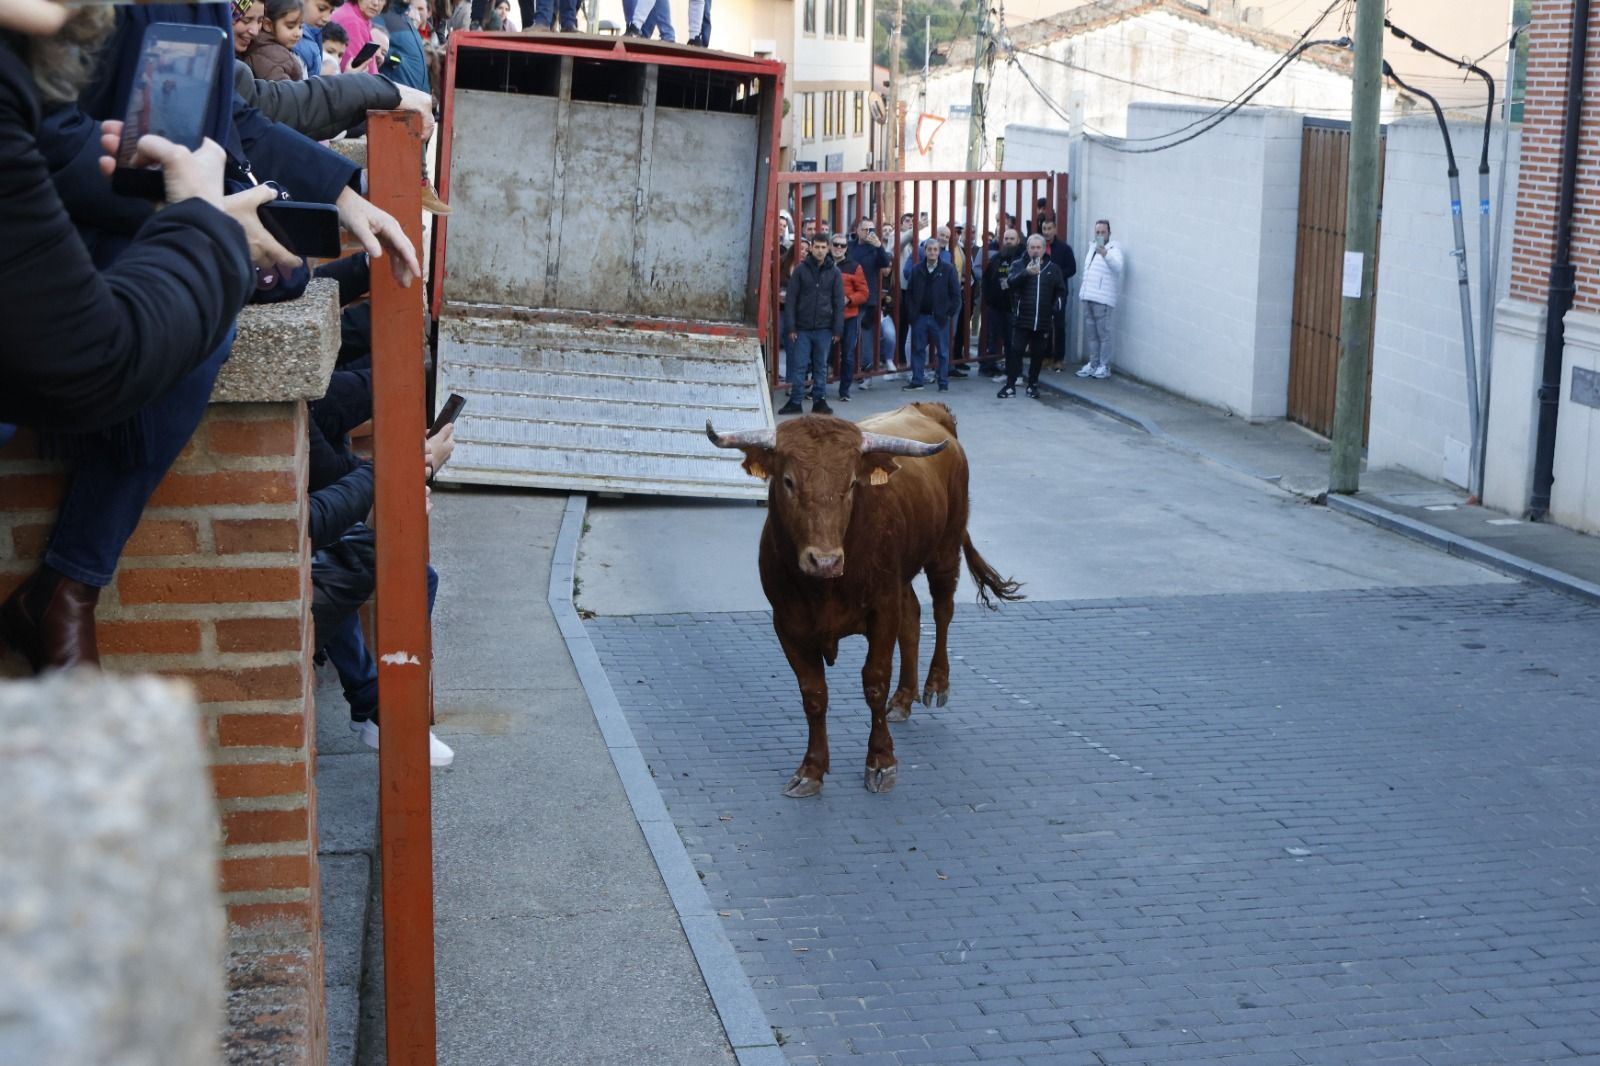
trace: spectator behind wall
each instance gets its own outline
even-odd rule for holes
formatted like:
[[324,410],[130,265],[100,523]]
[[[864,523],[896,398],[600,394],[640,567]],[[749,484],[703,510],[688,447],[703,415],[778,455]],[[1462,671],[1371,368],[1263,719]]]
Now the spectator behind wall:
[[[372,21],[384,10],[384,0],[347,0],[334,10],[330,23],[339,25],[345,31],[347,38],[346,52],[341,59],[341,72],[350,69],[350,62],[363,46],[374,39]],[[381,73],[382,49],[363,69],[366,73]]]
[[303,36],[301,0],[266,0],[261,6],[263,13],[260,28],[250,42],[243,58],[257,77],[267,80],[304,80],[309,73],[294,51]]
[[382,69],[383,73],[397,83],[426,92],[430,91],[425,48],[412,13],[412,0],[391,0],[387,9],[374,21],[386,31],[390,40],[389,53]]

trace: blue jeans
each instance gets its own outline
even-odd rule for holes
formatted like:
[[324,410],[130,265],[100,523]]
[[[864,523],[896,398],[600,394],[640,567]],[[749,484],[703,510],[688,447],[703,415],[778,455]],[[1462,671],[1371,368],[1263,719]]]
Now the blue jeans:
[[[651,5],[649,13],[643,21],[640,32],[649,39],[658,29],[661,41],[675,42],[675,32],[671,23],[668,0],[642,0]],[[622,0],[625,23],[632,24],[640,0]]]
[[74,462],[43,562],[68,578],[102,589],[112,582],[123,548],[137,527],[146,504],[192,436],[206,410],[216,378],[230,354],[234,335],[232,330],[213,354],[139,411],[145,455],[131,466],[104,438],[90,438],[87,451]]
[[[558,0],[537,0],[531,22],[524,22],[525,28],[536,28],[542,30],[550,28],[556,15]],[[559,0],[559,11],[560,27],[564,30],[577,30],[577,0]]]
[[859,318],[846,318],[840,339],[839,386],[839,396],[848,397],[858,366]]
[[812,400],[825,400],[828,365],[832,344],[832,335],[829,329],[797,330],[797,337],[791,344],[790,375],[790,401],[800,403],[805,394],[805,379],[808,369],[812,377]]
[[[378,669],[365,643],[358,611],[351,611],[341,619],[323,645],[323,650],[338,673],[354,721],[365,721],[372,717],[378,706]],[[438,584],[437,573],[430,564],[427,568],[427,598],[430,617],[434,606]]]
[[939,387],[948,386],[950,361],[949,338],[949,322],[940,320],[931,315],[919,315],[913,320],[911,348],[911,382],[915,384],[925,384],[926,355],[930,338],[935,343],[937,355],[936,377]]

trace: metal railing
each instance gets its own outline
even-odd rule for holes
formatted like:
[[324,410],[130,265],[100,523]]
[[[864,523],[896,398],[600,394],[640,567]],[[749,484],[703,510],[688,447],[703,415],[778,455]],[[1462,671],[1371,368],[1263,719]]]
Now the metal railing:
[[[424,285],[420,277],[403,289],[383,261],[371,271],[375,512],[378,563],[375,610],[379,692],[383,715],[379,768],[386,1046],[389,1066],[434,1066],[437,1057],[429,733],[432,705],[432,648],[425,576],[428,558],[424,452],[420,436],[428,421],[425,403],[423,317]],[[421,186],[423,140],[420,116],[410,112],[372,112],[368,120],[370,201],[399,220],[414,248],[422,249]]]
[[[793,225],[793,245],[773,256],[768,287],[770,303],[765,340],[770,381],[775,385],[785,371],[781,331],[782,298],[789,273],[805,254],[805,220],[814,218],[817,229],[854,234],[860,218],[870,218],[879,229],[890,227],[892,243],[883,243],[895,261],[881,280],[878,307],[862,307],[863,329],[857,345],[857,380],[886,373],[889,359],[903,367],[910,322],[901,305],[902,271],[908,249],[914,258],[923,237],[936,236],[941,226],[959,222],[964,227],[958,238],[952,229],[963,302],[951,338],[951,365],[963,366],[972,360],[973,341],[983,342],[982,296],[977,275],[991,238],[997,241],[1004,226],[1016,226],[1023,235],[1033,232],[1041,211],[1048,210],[1056,217],[1059,233],[1067,233],[1068,177],[1064,172],[866,172],[821,176],[813,172],[788,172],[777,175],[778,195],[772,218],[786,210]],[[830,363],[830,381],[838,378],[840,352],[836,344]],[[913,220],[909,233],[900,231],[900,219],[909,214]],[[886,338],[885,318],[892,324],[893,342]]]

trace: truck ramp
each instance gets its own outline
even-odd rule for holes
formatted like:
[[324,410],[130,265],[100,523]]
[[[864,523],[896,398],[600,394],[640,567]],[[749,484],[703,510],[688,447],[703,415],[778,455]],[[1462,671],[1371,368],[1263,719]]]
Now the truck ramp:
[[685,330],[676,322],[610,324],[607,316],[562,315],[559,319],[541,319],[512,308],[502,312],[454,307],[439,321],[437,394],[440,404],[453,391],[468,399],[456,426],[456,451],[437,479],[442,482],[722,498],[765,498],[766,485],[742,471],[743,454],[711,446],[704,432],[708,417],[721,429],[771,427],[774,419],[758,338],[750,331],[713,334]]

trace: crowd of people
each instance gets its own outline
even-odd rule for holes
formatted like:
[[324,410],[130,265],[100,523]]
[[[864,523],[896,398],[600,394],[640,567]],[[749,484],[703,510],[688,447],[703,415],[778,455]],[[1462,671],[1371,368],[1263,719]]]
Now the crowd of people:
[[[320,28],[324,56],[341,10],[357,10],[371,33],[385,32],[391,47],[405,34],[368,0],[332,7],[324,0],[69,7],[47,0],[0,0],[0,228],[7,253],[0,261],[10,328],[0,350],[0,443],[27,427],[44,455],[67,462],[66,489],[38,568],[0,604],[0,641],[36,671],[97,665],[96,608],[151,497],[199,425],[247,304],[299,299],[314,276],[335,280],[342,309],[341,349],[325,397],[310,404],[308,482],[315,647],[337,670],[350,706],[351,728],[375,748],[378,742],[377,670],[361,632],[358,610],[375,588],[372,461],[352,447],[352,431],[372,417],[370,271],[388,268],[403,286],[421,273],[417,253],[394,218],[365,199],[366,172],[321,142],[361,127],[369,109],[413,109],[431,132],[436,104],[426,85],[407,84],[384,59],[377,73],[308,66],[299,52],[307,31]],[[111,182],[147,27],[158,22],[204,27],[233,42],[233,67],[214,86],[208,134],[194,151],[152,134],[138,139],[133,167],[160,167],[161,202],[117,192]],[[330,205],[360,252],[314,265],[278,243],[257,212],[275,198]],[[453,433],[417,427],[417,445],[429,477],[451,457]],[[454,753],[433,736],[430,761],[446,766]],[[410,6],[392,2],[386,10],[416,32]],[[438,576],[427,572],[430,607]]]
[[[834,375],[839,402],[850,402],[852,388],[869,389],[875,376],[904,375],[903,391],[948,390],[951,379],[969,376],[956,345],[970,336],[975,344],[979,374],[1001,383],[997,398],[1012,398],[1022,380],[1028,396],[1037,398],[1042,370],[1061,371],[1068,361],[1071,288],[1080,266],[1072,249],[1058,233],[1056,217],[1042,198],[1026,236],[1002,213],[994,230],[969,245],[964,222],[958,220],[930,234],[928,214],[904,213],[895,227],[863,216],[850,234],[821,231],[814,216],[802,218],[798,239],[790,241],[787,215],[780,217],[779,334],[783,357],[782,381],[790,391],[778,415],[802,414],[808,380],[813,413],[828,414],[827,382]],[[1108,379],[1113,357],[1112,315],[1120,292],[1125,262],[1122,249],[1111,237],[1109,221],[1099,220],[1080,287],[1087,357],[1077,376]]]

